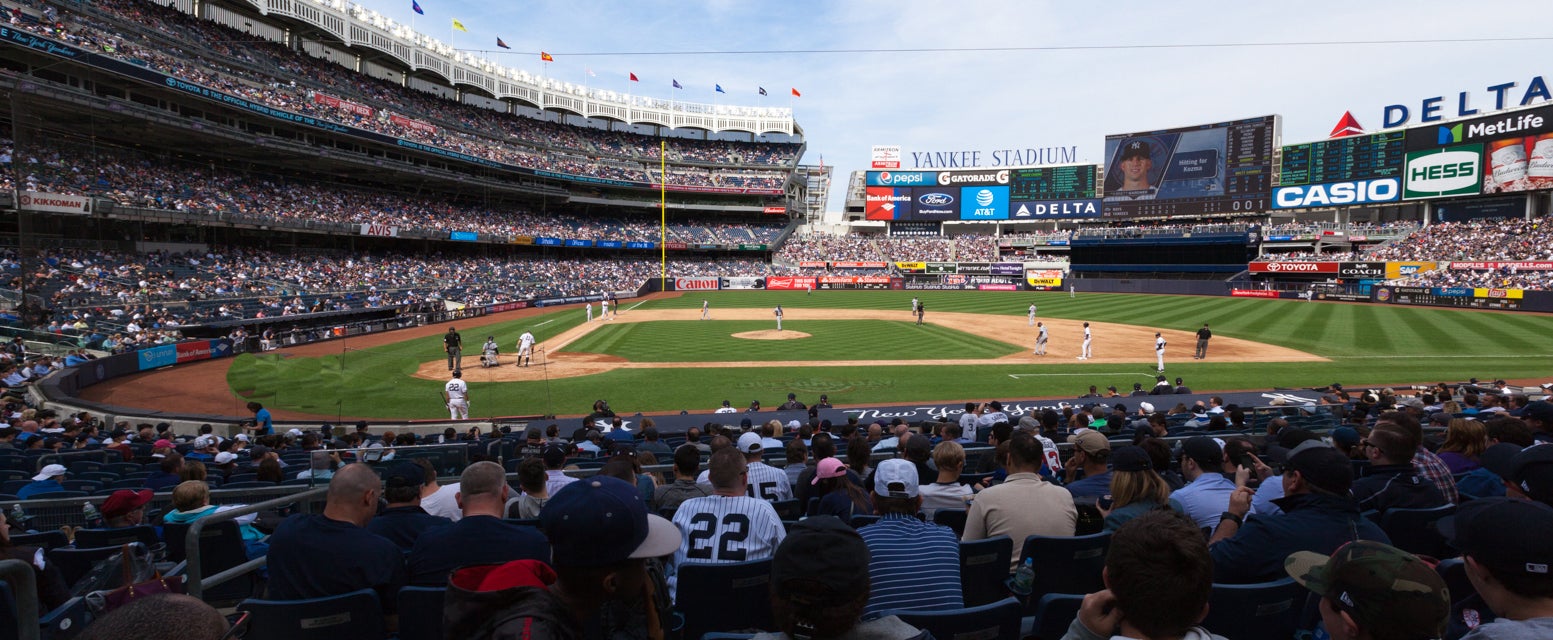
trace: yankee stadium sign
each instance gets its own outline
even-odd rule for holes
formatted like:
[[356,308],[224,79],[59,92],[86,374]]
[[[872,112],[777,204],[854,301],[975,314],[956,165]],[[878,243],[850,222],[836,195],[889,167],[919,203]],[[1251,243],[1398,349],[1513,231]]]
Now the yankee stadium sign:
[[984,153],[980,150],[925,151],[908,153],[914,169],[944,169],[1065,164],[1077,162],[1077,145],[1056,147],[995,149]]

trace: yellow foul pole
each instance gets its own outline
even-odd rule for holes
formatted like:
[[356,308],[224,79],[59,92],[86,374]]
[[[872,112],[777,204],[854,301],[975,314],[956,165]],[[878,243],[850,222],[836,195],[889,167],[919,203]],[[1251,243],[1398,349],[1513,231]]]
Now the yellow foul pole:
[[660,290],[666,290],[666,185],[667,181],[666,168],[666,140],[660,140],[660,266]]

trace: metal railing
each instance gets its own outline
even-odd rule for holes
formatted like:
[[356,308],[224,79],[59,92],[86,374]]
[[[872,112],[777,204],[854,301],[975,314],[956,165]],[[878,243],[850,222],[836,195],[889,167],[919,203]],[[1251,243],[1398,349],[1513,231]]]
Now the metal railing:
[[40,636],[39,619],[40,615],[36,581],[32,566],[24,560],[0,560],[0,580],[8,584],[15,600],[16,619],[7,621],[0,621],[0,624],[16,624],[15,637],[19,640],[38,640]]
[[201,598],[205,590],[223,584],[267,565],[267,555],[252,559],[210,576],[203,576],[200,545],[201,533],[206,526],[234,520],[238,517],[299,503],[305,512],[311,513],[314,506],[327,492],[327,486],[310,489],[300,493],[228,510],[217,512],[192,522],[186,534],[185,553],[186,560],[185,585],[187,594],[196,598]]

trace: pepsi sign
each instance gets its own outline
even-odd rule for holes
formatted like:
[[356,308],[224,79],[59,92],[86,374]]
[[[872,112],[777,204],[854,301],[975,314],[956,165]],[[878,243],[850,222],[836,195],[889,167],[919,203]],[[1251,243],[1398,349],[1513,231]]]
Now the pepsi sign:
[[866,175],[866,186],[929,186],[939,182],[938,172],[934,171],[923,172],[917,171],[868,171]]

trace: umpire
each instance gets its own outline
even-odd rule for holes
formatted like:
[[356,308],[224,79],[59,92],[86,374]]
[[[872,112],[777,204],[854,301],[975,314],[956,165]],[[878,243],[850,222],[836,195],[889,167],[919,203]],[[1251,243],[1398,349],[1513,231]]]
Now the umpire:
[[457,370],[461,370],[461,335],[457,333],[455,327],[450,326],[444,337],[444,345],[448,360],[447,364],[450,371]]
[[1204,323],[1202,327],[1196,334],[1196,347],[1194,359],[1205,359],[1209,340],[1212,336],[1208,323]]

